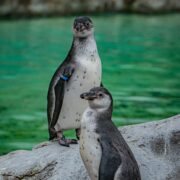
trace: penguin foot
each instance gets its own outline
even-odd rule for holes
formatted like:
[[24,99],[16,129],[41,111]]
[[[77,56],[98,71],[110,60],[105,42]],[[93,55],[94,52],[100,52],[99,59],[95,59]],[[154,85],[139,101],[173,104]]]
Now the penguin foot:
[[67,141],[63,139],[59,139],[58,141],[61,146],[70,147],[69,143],[67,143]]
[[66,141],[70,144],[78,144],[78,141],[75,139],[66,139]]
[[58,140],[59,144],[62,146],[70,147],[70,144],[78,144],[78,143],[76,139],[66,139],[64,136]]

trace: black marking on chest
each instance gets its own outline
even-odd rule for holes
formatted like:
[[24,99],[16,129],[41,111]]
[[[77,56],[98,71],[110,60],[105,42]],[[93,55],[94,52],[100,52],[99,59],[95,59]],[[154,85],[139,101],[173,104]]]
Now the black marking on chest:
[[74,121],[79,122],[80,122],[80,119],[79,118]]

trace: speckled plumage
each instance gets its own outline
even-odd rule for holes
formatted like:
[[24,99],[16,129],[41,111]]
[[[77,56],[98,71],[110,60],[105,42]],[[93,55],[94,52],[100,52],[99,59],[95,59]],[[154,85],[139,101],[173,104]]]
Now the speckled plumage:
[[79,145],[80,147],[80,153],[86,167],[90,176],[91,180],[97,180],[99,176],[99,166],[102,154],[102,152],[100,144],[98,141],[99,137],[99,135],[96,131],[97,126],[96,117],[97,116],[96,112],[89,108],[87,108],[83,115],[81,123],[81,132]]
[[82,42],[75,42],[74,45],[74,49],[75,49],[72,61],[74,61],[75,65],[75,70],[72,77],[71,78],[68,83],[66,83],[65,87],[65,91],[63,99],[63,102],[60,115],[59,116],[58,120],[55,126],[55,128],[58,132],[59,127],[63,130],[76,128],[80,127],[80,122],[83,111],[87,108],[87,102],[83,101],[80,97],[80,94],[88,90],[93,87],[98,86],[100,85],[101,81],[101,63],[97,50],[96,43],[93,37],[90,37],[90,38]]

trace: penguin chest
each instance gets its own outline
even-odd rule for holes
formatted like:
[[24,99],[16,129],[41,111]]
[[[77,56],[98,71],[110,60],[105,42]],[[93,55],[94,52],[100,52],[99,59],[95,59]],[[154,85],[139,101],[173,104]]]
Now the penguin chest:
[[101,65],[99,57],[96,57],[96,59],[92,61],[91,61],[84,57],[80,58],[79,58],[76,64],[76,68],[75,71],[71,77],[71,79],[67,82],[65,86],[65,90],[62,108],[58,119],[58,122],[55,128],[58,130],[59,129],[63,130],[70,129],[79,128],[80,126],[80,122],[82,115],[82,114],[87,107],[87,102],[81,99],[80,96],[83,93],[90,90],[92,88],[98,86],[100,86],[101,80]]
[[83,115],[81,125],[81,132],[79,145],[80,147],[80,153],[85,166],[91,179],[92,180],[98,180],[99,178],[99,169],[101,158],[102,152],[101,147],[98,141],[99,135],[95,132],[96,128],[96,121],[94,116],[93,118],[93,112],[91,111],[86,111]]

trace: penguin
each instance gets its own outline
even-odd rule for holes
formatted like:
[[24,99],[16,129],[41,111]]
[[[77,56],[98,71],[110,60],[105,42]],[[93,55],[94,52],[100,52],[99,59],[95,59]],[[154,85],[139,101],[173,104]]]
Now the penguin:
[[47,100],[47,114],[48,120],[49,140],[58,139],[59,144],[63,146],[68,146],[72,143],[77,143],[77,139],[66,139],[63,134],[63,131],[71,129],[75,129],[77,138],[79,139],[80,122],[83,111],[88,107],[88,103],[84,101],[80,98],[80,94],[84,92],[89,90],[91,87],[100,86],[101,82],[101,76],[102,72],[101,61],[98,52],[96,42],[94,36],[94,31],[93,24],[92,20],[88,17],[83,16],[75,18],[73,26],[73,39],[72,44],[67,56],[64,61],[60,65],[55,72],[50,82],[48,91]]
[[96,87],[87,92],[81,94],[80,98],[87,100],[89,104],[82,116],[81,125],[81,130],[79,146],[80,148],[80,154],[91,180],[141,180],[140,172],[137,163],[133,154],[126,142],[117,128],[113,123],[111,119],[112,118],[113,104],[113,100],[111,95],[108,90],[102,87]]

